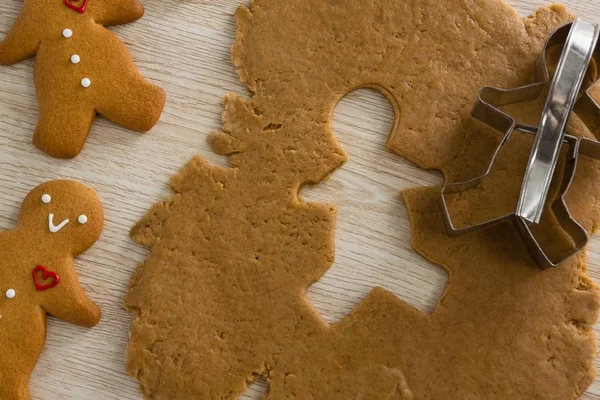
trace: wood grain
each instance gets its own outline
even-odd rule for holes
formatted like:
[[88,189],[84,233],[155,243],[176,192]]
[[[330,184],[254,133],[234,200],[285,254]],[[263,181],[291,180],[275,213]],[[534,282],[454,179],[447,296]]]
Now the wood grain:
[[[235,35],[234,13],[239,0],[145,0],[146,15],[140,22],[113,29],[129,47],[143,74],[166,89],[169,98],[161,123],[147,135],[138,135],[100,119],[95,124],[85,150],[73,161],[53,160],[31,146],[31,135],[38,115],[32,79],[32,61],[0,69],[0,231],[14,227],[20,202],[32,187],[52,178],[73,178],[97,188],[106,209],[106,229],[100,241],[76,262],[81,281],[88,292],[101,306],[104,316],[98,327],[87,331],[50,318],[47,344],[31,382],[33,399],[129,400],[141,398],[136,383],[125,374],[123,367],[131,315],[123,310],[123,300],[132,271],[148,252],[130,240],[127,232],[153,203],[169,196],[168,180],[192,155],[199,154],[216,165],[225,165],[226,160],[210,151],[204,139],[212,130],[220,128],[221,101],[226,92],[249,93],[240,83],[230,61],[229,51]],[[324,277],[310,288],[308,296],[327,321],[336,321],[355,307],[372,287],[381,285],[424,312],[432,312],[447,280],[447,273],[411,251],[409,240],[409,226],[405,209],[399,197],[400,190],[407,187],[439,184],[441,179],[438,173],[422,170],[386,150],[383,146],[393,120],[392,108],[382,96],[368,90],[360,90],[347,95],[336,108],[333,124],[336,134],[350,156],[350,161],[322,185],[302,189],[301,195],[307,200],[335,202],[338,206],[338,225],[336,233],[336,262]],[[596,0],[567,0],[567,4],[587,21],[600,22],[600,3]],[[0,4],[0,37],[5,36],[23,0],[3,0]],[[591,277],[600,282],[600,240],[597,236],[590,244]],[[540,3],[533,0],[510,0],[523,16],[533,11]],[[260,398],[266,387],[260,381],[250,388],[244,398]],[[583,398],[600,400],[600,382],[598,378]]]

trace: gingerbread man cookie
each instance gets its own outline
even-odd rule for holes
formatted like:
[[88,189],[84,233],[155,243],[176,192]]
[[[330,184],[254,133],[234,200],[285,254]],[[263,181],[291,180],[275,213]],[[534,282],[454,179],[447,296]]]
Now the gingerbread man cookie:
[[0,400],[22,400],[29,399],[28,383],[30,375],[44,346],[46,330],[46,315],[50,314],[65,321],[90,328],[99,321],[100,311],[97,305],[86,296],[78,280],[74,267],[73,259],[93,245],[99,237],[103,227],[103,209],[95,192],[91,189],[73,181],[52,181],[39,186],[29,193],[23,203],[16,228],[0,234],[0,339]]
[[9,65],[36,56],[34,77],[39,106],[39,119],[33,138],[34,144],[43,151],[54,157],[71,158],[79,154],[83,147],[97,113],[126,128],[142,132],[151,129],[159,120],[165,101],[165,94],[162,89],[150,84],[139,74],[124,44],[104,26],[129,23],[140,18],[145,13],[139,0],[25,0],[20,14],[5,38],[0,44],[0,65]]

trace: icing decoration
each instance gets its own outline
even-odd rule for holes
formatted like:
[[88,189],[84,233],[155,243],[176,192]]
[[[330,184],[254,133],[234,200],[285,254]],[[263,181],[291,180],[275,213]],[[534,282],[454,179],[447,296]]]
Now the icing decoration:
[[50,213],[48,217],[48,222],[49,230],[53,233],[55,233],[59,231],[65,226],[69,223],[69,219],[66,219],[59,224],[60,225],[55,226],[53,222],[54,214]]
[[70,8],[78,12],[83,14],[85,11],[89,0],[83,0],[83,2],[81,6],[77,6],[71,3],[71,0],[65,0],[65,4]]
[[8,289],[6,292],[6,297],[9,299],[13,299],[16,295],[16,291],[13,289]]
[[80,56],[76,54],[75,54],[71,56],[71,62],[74,64],[78,64],[81,60]]
[[[56,272],[50,271],[44,267],[38,264],[33,270],[33,277],[34,281],[37,291],[43,291],[54,287],[58,285],[60,281],[60,278]],[[38,279],[39,273],[42,273],[42,284]]]
[[64,29],[62,33],[63,37],[67,38],[71,38],[73,34],[73,32],[69,29]]
[[86,224],[88,221],[88,217],[85,215],[80,215],[78,218],[78,222],[81,224]]
[[41,197],[41,201],[46,204],[49,204],[51,201],[51,196],[49,194],[45,194]]
[[81,80],[81,84],[84,88],[88,88],[91,84],[91,80],[88,78],[84,78]]

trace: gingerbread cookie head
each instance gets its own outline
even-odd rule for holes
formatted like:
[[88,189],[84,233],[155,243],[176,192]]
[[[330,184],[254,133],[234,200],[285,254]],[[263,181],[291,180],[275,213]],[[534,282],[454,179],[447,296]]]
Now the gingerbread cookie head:
[[19,217],[18,226],[28,230],[39,237],[56,243],[57,248],[63,249],[67,253],[75,256],[82,253],[94,244],[102,232],[104,219],[103,210],[98,197],[94,190],[73,181],[58,180],[45,183],[32,190],[24,200]]

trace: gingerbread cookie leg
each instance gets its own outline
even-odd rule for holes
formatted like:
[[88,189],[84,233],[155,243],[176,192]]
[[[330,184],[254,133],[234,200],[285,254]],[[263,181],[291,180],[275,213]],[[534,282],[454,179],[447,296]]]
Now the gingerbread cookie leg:
[[128,129],[140,132],[145,132],[151,129],[158,121],[161,115],[165,102],[166,97],[164,90],[147,82],[138,74],[130,74],[128,79],[123,80],[120,85],[115,85],[110,94],[99,99],[100,103],[97,110],[102,115],[108,119]]
[[31,398],[28,391],[28,385],[29,375],[24,380],[22,376],[15,376],[9,375],[7,376],[2,374],[0,377],[0,399],[5,400],[30,400]]
[[87,138],[96,113],[92,106],[88,106],[78,105],[79,110],[74,111],[74,107],[71,103],[46,102],[40,101],[40,116],[34,133],[33,142],[39,149],[54,157],[63,158],[72,158],[78,155],[81,151]]

